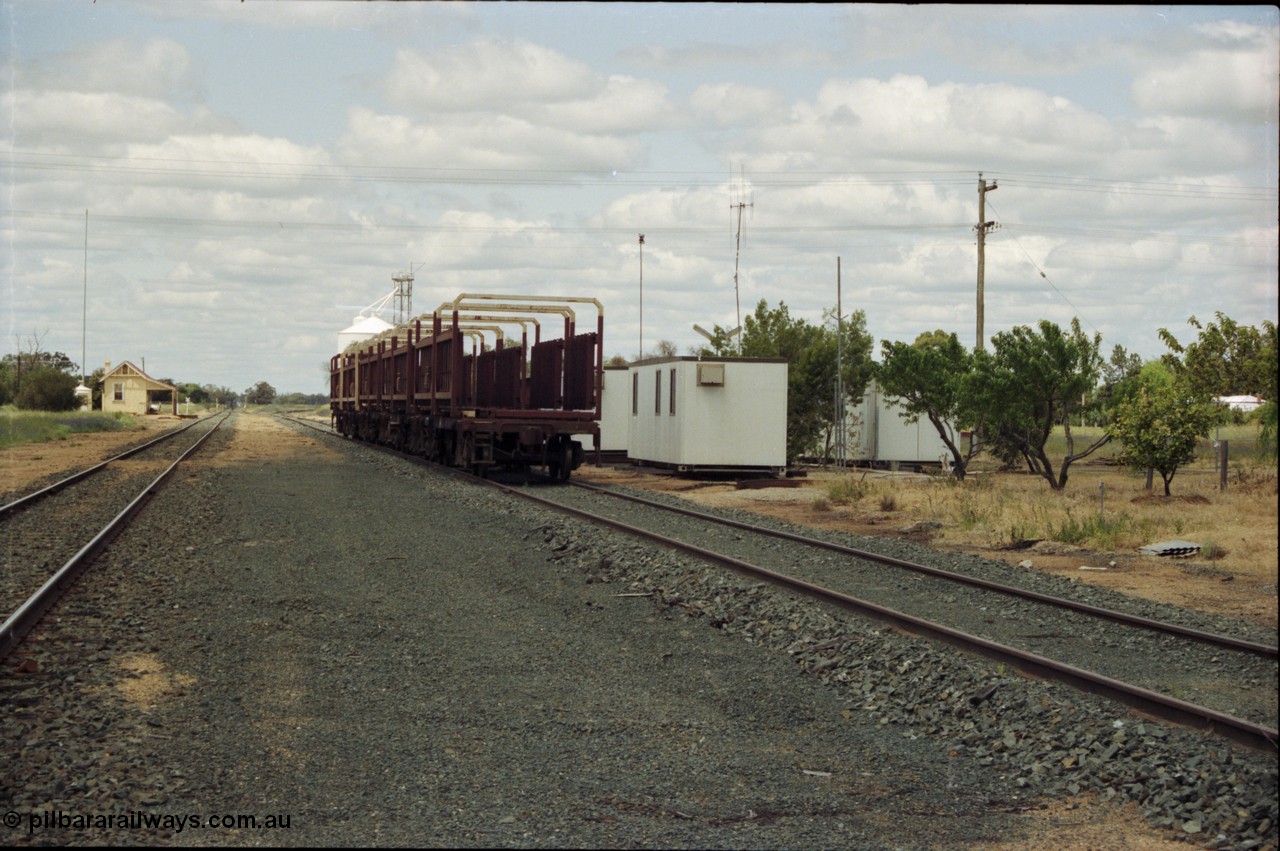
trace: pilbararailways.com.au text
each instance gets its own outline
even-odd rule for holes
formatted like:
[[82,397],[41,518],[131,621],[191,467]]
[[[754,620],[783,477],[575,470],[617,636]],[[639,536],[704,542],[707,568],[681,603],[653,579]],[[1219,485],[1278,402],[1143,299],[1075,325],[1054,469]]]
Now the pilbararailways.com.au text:
[[60,810],[34,811],[24,816],[11,810],[2,817],[5,827],[17,828],[25,822],[28,834],[46,831],[75,830],[119,830],[142,831],[163,830],[181,833],[184,829],[263,830],[288,830],[291,826],[291,815],[221,814],[205,815],[145,812],[133,810],[121,813],[77,814]]

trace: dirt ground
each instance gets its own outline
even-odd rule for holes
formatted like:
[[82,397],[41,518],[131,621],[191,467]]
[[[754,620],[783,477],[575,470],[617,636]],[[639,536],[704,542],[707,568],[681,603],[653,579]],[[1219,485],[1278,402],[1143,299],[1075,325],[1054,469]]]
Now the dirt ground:
[[[1268,589],[1264,580],[1224,581],[1222,573],[1188,571],[1185,564],[1138,556],[1114,557],[1079,551],[1068,554],[1013,552],[963,547],[984,556],[1019,562],[1030,559],[1037,569],[1070,574],[1079,580],[1107,585],[1127,592],[1276,625],[1276,603],[1274,567]],[[585,481],[611,482],[675,493],[698,503],[753,511],[793,522],[874,535],[887,534],[930,543],[933,530],[920,530],[910,512],[870,513],[842,507],[818,511],[813,502],[826,485],[822,475],[814,475],[799,486],[739,490],[732,481],[699,480],[633,467],[605,468],[583,467],[574,475]],[[1037,840],[1016,842],[1018,849],[1133,849],[1143,851],[1168,851],[1192,847],[1149,828],[1132,806],[1120,807],[1088,798],[1058,802],[1027,812]],[[177,426],[183,421],[170,415],[146,416],[135,430],[74,436],[62,441],[0,449],[0,492],[9,498],[29,492],[34,482],[59,474],[68,474],[103,460],[152,433]],[[317,443],[302,435],[286,439],[289,429],[265,417],[241,417],[227,463],[262,463],[277,453],[299,451],[299,440],[315,451]],[[1003,851],[1014,846],[995,840],[970,847]],[[1104,567],[1108,570],[1080,571],[1080,566]]]

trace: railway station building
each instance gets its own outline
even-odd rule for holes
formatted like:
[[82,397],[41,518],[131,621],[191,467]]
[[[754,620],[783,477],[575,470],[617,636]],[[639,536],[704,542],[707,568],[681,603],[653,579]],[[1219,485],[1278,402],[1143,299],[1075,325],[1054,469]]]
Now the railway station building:
[[109,360],[105,366],[102,382],[102,411],[107,412],[120,412],[139,415],[144,415],[152,411],[153,405],[152,400],[155,394],[169,392],[171,413],[177,415],[178,389],[173,385],[153,379],[131,362],[123,361],[112,368]]

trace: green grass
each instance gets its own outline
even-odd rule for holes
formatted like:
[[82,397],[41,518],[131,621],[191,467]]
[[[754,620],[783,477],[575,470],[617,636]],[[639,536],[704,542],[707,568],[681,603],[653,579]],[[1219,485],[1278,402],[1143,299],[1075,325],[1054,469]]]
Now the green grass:
[[122,430],[131,427],[135,422],[127,415],[79,411],[58,413],[19,411],[10,407],[0,408],[0,447],[4,447],[55,440],[63,440],[73,434]]
[[[1259,463],[1263,461],[1257,448],[1260,426],[1256,421],[1241,424],[1226,424],[1212,427],[1208,437],[1202,438],[1197,442],[1197,459],[1193,464],[1213,466],[1215,454],[1214,441],[1219,440],[1229,441],[1230,459],[1248,463]],[[1105,430],[1096,426],[1071,426],[1075,452],[1082,451],[1103,435]],[[1056,426],[1046,443],[1046,450],[1055,467],[1060,464],[1066,452],[1065,432],[1061,426]],[[1094,453],[1088,460],[1119,457],[1124,445],[1113,439]]]
[[1097,549],[1115,549],[1124,535],[1134,529],[1134,523],[1128,514],[1121,512],[1108,515],[1104,517],[1094,516],[1087,516],[1081,520],[1074,517],[1068,508],[1065,520],[1057,524],[1049,524],[1049,537],[1053,540],[1075,545],[1088,544]]
[[827,497],[832,504],[842,505],[855,504],[867,494],[870,488],[863,478],[854,479],[852,475],[846,475],[836,479],[829,483],[827,489]]

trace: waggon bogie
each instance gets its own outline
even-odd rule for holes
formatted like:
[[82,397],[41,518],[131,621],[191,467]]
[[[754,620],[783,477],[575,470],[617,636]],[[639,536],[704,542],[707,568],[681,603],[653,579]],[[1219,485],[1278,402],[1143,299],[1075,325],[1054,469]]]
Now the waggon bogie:
[[[584,460],[585,449],[573,435],[590,435],[597,450],[603,365],[603,309],[595,299],[463,294],[437,311],[348,348],[331,361],[331,410],[335,429],[344,436],[388,446],[480,474],[496,467],[520,470],[539,465],[563,480]],[[576,311],[584,303],[596,308],[596,330],[577,334]],[[543,341],[540,317],[561,316],[564,336]],[[504,329],[519,325],[519,343],[508,342]],[[494,334],[494,346],[486,346],[485,333]]]

